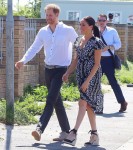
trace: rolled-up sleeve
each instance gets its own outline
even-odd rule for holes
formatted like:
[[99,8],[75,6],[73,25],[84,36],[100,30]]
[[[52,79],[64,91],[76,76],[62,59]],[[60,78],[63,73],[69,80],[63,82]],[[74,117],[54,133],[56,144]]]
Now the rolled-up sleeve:
[[39,32],[36,37],[33,43],[27,51],[23,57],[20,61],[24,63],[25,64],[29,61],[40,51],[43,46],[43,43],[40,37],[40,32]]
[[113,30],[113,45],[115,48],[115,50],[119,50],[117,49],[121,48],[121,41],[117,31],[115,30]]
[[74,43],[75,42],[77,37],[78,37],[78,35],[73,27],[70,27],[69,31],[68,29],[69,34],[69,38],[72,43]]

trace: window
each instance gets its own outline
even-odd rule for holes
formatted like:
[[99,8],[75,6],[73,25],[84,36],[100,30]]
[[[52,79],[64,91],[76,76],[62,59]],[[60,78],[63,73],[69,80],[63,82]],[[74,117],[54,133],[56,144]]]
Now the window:
[[127,21],[128,24],[133,25],[133,15],[129,15],[131,16],[128,16]]
[[[107,13],[108,19],[109,21],[117,24],[121,23],[121,12],[112,11]],[[109,14],[112,14],[113,16],[113,18],[111,19],[109,18]]]
[[71,20],[78,21],[79,19],[79,15],[80,13],[75,11],[71,11],[69,12],[68,13],[68,20],[70,20],[73,21]]

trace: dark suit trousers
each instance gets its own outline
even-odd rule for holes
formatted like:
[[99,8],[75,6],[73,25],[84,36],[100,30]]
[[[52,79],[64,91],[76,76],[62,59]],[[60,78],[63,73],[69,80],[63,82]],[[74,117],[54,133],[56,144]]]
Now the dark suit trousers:
[[[54,109],[55,107],[55,110],[58,120],[60,126],[62,131],[69,131],[70,129],[69,123],[68,120],[65,109],[63,105],[63,103],[61,97],[60,91],[62,84],[62,77],[65,72],[66,72],[66,68],[62,68],[48,69],[46,67],[45,71],[45,75],[46,85],[48,89],[48,93],[46,103],[46,105],[42,114],[40,118],[39,124],[36,126],[39,127],[42,132],[43,132],[47,125],[52,115]],[[53,125],[53,129],[54,127],[56,125]]]
[[102,57],[101,60],[102,73],[106,75],[110,85],[111,85],[111,86],[113,90],[115,95],[118,102],[118,103],[122,104],[121,103],[125,102],[125,98],[124,97],[121,89],[115,77],[115,71],[113,63],[113,61],[112,57],[106,57],[108,58]]

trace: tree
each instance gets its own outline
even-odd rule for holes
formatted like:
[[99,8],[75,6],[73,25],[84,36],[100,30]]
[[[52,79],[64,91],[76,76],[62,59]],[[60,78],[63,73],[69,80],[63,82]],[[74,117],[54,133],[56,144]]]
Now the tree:
[[[25,16],[27,18],[40,18],[40,12],[41,4],[41,0],[30,0],[27,2],[29,3],[24,6],[22,6],[19,4],[20,0],[18,0],[17,7],[16,5],[16,10],[13,10],[13,15],[18,16]],[[7,14],[7,0],[0,0],[0,15],[2,16],[6,16]]]
[[5,16],[7,13],[7,0],[0,0],[0,14],[1,16]]
[[24,6],[19,6],[19,10],[18,8],[17,11],[14,11],[14,15],[21,16],[25,16],[27,18],[40,18],[40,12],[41,4],[41,0],[36,0],[32,1],[34,0],[29,0],[28,4],[27,4]]

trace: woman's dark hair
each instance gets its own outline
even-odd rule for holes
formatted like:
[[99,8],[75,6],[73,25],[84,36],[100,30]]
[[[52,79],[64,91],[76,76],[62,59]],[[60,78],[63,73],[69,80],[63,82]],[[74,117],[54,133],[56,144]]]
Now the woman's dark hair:
[[87,23],[87,24],[91,26],[92,24],[93,28],[93,33],[95,37],[100,37],[100,33],[98,28],[95,24],[95,20],[90,16],[85,17],[83,18]]

